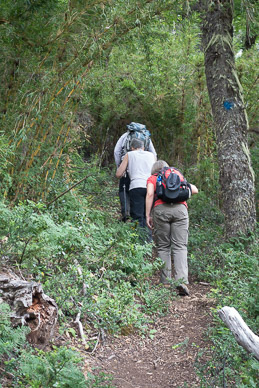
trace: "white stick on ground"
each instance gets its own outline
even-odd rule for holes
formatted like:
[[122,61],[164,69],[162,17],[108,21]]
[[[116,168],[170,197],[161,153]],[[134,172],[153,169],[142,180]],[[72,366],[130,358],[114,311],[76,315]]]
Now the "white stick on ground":
[[219,316],[232,332],[235,336],[236,340],[244,349],[250,353],[259,361],[259,337],[253,333],[249,327],[246,324],[236,309],[232,307],[225,306],[220,310],[218,312]]
[[[80,276],[83,276],[81,267],[79,266],[77,262],[76,263],[77,267],[77,271]],[[86,294],[86,285],[83,281],[83,296],[87,295]]]
[[79,312],[76,317],[75,322],[76,323],[78,324],[79,332],[82,340],[82,344],[85,345],[86,345],[85,333],[84,335],[84,333],[82,324],[80,320],[81,314],[81,312]]

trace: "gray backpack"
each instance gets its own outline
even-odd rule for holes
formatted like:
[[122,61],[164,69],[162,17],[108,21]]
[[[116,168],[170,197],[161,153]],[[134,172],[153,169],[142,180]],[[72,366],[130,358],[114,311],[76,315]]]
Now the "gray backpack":
[[150,142],[150,135],[151,137],[149,130],[147,130],[145,125],[139,123],[131,122],[128,126],[127,124],[128,131],[126,139],[124,144],[123,149],[122,155],[124,155],[128,152],[131,151],[131,143],[134,138],[141,139],[144,143],[144,149],[146,152],[149,148]]

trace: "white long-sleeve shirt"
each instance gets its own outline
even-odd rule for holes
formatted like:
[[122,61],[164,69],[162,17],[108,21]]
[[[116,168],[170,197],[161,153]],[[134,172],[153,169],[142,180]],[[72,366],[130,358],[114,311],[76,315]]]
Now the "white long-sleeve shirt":
[[[118,168],[121,163],[123,154],[123,149],[128,133],[129,132],[126,132],[119,138],[115,146],[114,151],[114,157],[117,168]],[[155,157],[155,161],[157,157],[157,154],[154,147],[152,142],[151,139],[150,139],[148,151],[153,153]]]

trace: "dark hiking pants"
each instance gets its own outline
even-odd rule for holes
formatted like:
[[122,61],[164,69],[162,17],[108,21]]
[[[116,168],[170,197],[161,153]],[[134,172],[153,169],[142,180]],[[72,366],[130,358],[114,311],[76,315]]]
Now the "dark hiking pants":
[[130,214],[130,206],[129,191],[130,179],[127,173],[126,172],[126,176],[121,178],[119,182],[119,195],[121,206],[121,211],[122,217],[125,221]]
[[138,221],[139,226],[142,228],[146,227],[145,212],[145,208],[146,188],[136,188],[129,191],[130,201],[130,215],[132,219]]

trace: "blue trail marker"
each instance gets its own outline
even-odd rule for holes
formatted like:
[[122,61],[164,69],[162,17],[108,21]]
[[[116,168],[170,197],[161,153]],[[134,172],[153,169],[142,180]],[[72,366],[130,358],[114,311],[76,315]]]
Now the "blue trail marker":
[[234,103],[230,101],[226,101],[228,100],[224,101],[223,105],[226,110],[230,110],[234,107]]

